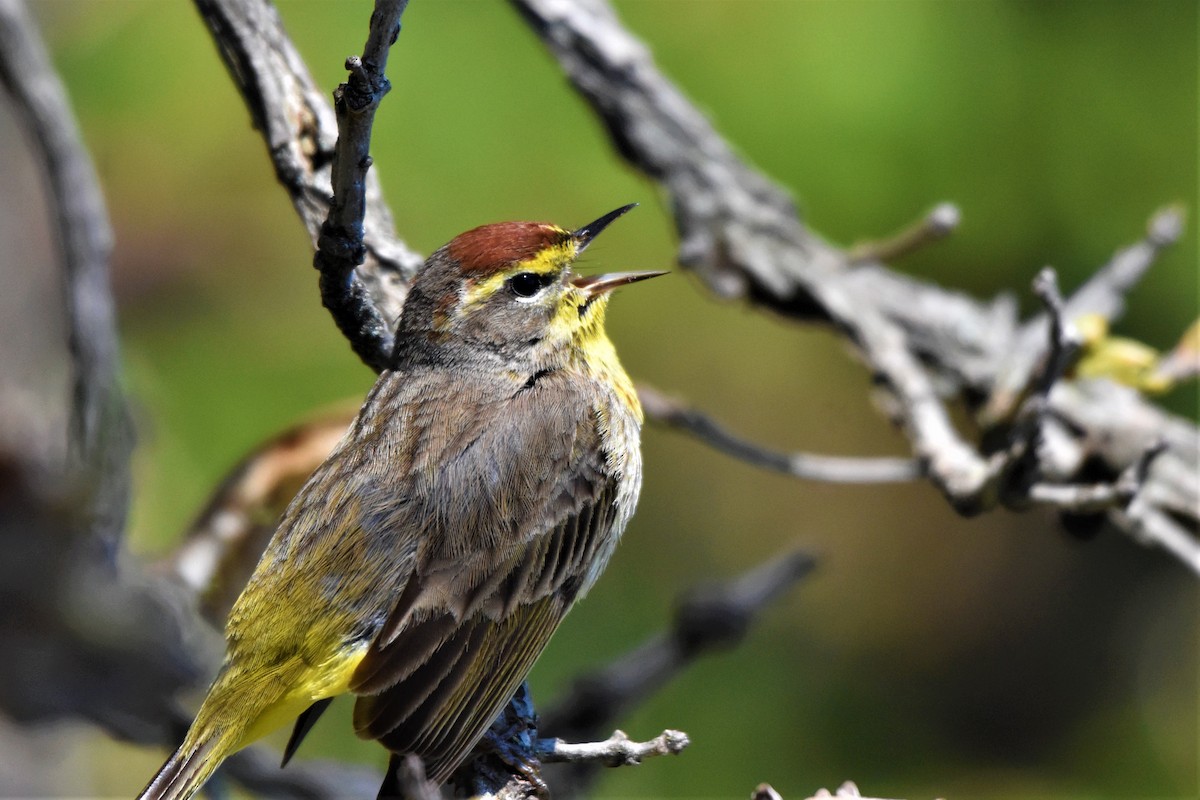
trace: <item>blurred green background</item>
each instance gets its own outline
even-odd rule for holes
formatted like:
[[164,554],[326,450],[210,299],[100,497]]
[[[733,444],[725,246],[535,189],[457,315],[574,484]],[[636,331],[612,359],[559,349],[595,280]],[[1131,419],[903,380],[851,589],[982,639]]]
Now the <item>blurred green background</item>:
[[[682,589],[743,571],[783,548],[805,543],[823,557],[820,572],[768,612],[741,649],[700,662],[621,726],[637,739],[680,727],[695,743],[683,756],[608,773],[597,794],[610,797],[743,797],[765,780],[791,799],[854,778],[865,793],[893,797],[1197,797],[1200,621],[1196,582],[1177,563],[1110,533],[1084,544],[1067,537],[1046,512],[959,519],[929,486],[839,487],[796,482],[734,462],[655,426],[644,436],[646,481],[641,508],[605,578],[565,624],[532,676],[535,698],[551,699],[574,674],[623,652],[662,626]],[[1012,289],[1030,309],[1028,282],[1043,264],[1055,265],[1068,291],[1143,231],[1148,215],[1166,202],[1197,202],[1197,4],[1192,0],[1016,2],[629,1],[616,8],[670,74],[746,157],[793,191],[813,229],[844,244],[889,234],[943,199],[959,203],[965,220],[955,237],[897,265],[905,271],[986,296]],[[258,441],[325,404],[365,392],[372,382],[320,307],[306,238],[197,16],[188,3],[58,0],[34,4],[66,81],[106,190],[117,234],[114,264],[128,379],[140,427],[131,546],[147,556],[168,551],[225,470]],[[625,168],[536,39],[504,2],[413,1],[389,66],[394,88],[378,115],[373,156],[403,237],[423,253],[480,222],[530,218],[577,226],[626,201],[643,204],[588,251],[590,265],[618,269],[672,266],[673,229],[657,189]],[[906,446],[869,405],[867,376],[832,335],[710,300],[696,281],[680,273],[618,296],[609,327],[634,377],[686,398],[747,436],[775,447],[838,454],[904,454]],[[1198,313],[1195,226],[1138,287],[1117,332],[1168,348]],[[368,2],[281,1],[284,20],[318,81],[331,91],[343,77],[342,60],[363,46]],[[163,755],[73,738],[71,794],[127,795],[139,789]],[[345,701],[300,753],[381,763],[379,748],[349,733]],[[1175,412],[1197,416],[1194,385],[1164,399]]]

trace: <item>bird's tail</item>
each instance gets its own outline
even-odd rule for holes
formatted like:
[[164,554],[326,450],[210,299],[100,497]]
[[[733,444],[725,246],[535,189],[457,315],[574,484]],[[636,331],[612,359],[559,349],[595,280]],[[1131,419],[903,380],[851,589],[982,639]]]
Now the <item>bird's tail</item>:
[[255,733],[250,730],[278,698],[278,690],[267,675],[232,670],[226,665],[217,676],[182,744],[166,762],[139,796],[137,800],[187,800],[199,790],[226,758],[246,744],[269,731],[265,730]]
[[234,731],[216,732],[206,736],[195,736],[193,730],[182,745],[166,762],[138,797],[138,800],[186,800],[194,795],[220,765],[236,748],[238,736]]
[[[315,692],[302,681],[309,668],[300,659],[266,669],[248,670],[225,664],[216,678],[180,748],[170,757],[139,796],[137,800],[186,800],[194,795],[226,759],[236,751],[296,718],[316,700],[345,691],[344,684],[317,687]],[[306,690],[289,692],[289,687],[306,686]],[[348,673],[354,662],[348,661],[344,669]]]

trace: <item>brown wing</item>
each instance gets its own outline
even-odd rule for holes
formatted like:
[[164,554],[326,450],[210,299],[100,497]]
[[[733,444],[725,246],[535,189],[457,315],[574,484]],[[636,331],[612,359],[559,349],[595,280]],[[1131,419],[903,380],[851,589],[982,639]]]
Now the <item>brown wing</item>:
[[377,739],[394,752],[420,754],[432,780],[447,779],[523,680],[582,587],[597,551],[612,533],[618,477],[610,474],[600,447],[600,429],[590,403],[566,387],[546,386],[484,409],[470,421],[471,434],[442,436],[453,443],[431,474],[431,484],[416,492],[434,504],[424,512],[426,531],[413,568],[389,616],[353,676],[350,689],[358,695],[353,721],[360,736]]

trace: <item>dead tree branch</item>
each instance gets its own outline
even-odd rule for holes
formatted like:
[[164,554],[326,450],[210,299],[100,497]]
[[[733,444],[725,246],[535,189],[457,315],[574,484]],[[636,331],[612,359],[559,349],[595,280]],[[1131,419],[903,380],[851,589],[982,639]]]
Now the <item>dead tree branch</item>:
[[[949,231],[957,220],[952,207],[942,205],[896,243],[846,253],[821,240],[800,222],[786,194],[742,161],[682,94],[658,72],[648,51],[600,0],[563,3],[531,0],[514,4],[540,34],[573,83],[597,111],[622,155],[668,189],[681,238],[680,263],[696,272],[721,296],[742,296],[756,304],[790,316],[831,323],[856,346],[882,391],[884,410],[910,437],[915,463],[963,514],[979,513],[1001,503],[1017,508],[1065,496],[1043,488],[1051,483],[1072,486],[1082,483],[1061,470],[1066,458],[1050,463],[1038,451],[1027,457],[1027,470],[1014,470],[1012,456],[983,451],[954,430],[944,397],[962,397],[977,411],[980,422],[1009,439],[1005,451],[1029,439],[1030,427],[1054,425],[1046,413],[1014,420],[1051,342],[1046,315],[1019,325],[1011,297],[1001,296],[989,304],[894,273],[866,256],[899,252]],[[1178,237],[1182,222],[1177,208],[1156,214],[1145,240],[1123,250],[1062,306],[1066,320],[1087,312],[1119,313],[1127,293],[1161,250]],[[858,478],[864,466],[872,480],[908,476],[906,463],[844,464],[820,458],[800,459],[751,447],[699,418],[665,414],[694,431],[706,428],[704,439],[763,466],[813,478]],[[372,303],[347,300],[352,306],[379,309],[379,318],[394,319],[403,300],[403,271],[391,270],[392,281],[375,281],[368,245],[367,265],[360,269]],[[239,14],[271,23],[265,42],[293,57],[272,63],[277,67],[298,63],[272,8],[254,0]],[[1163,459],[1147,479],[1149,484],[1167,483],[1175,487],[1199,484],[1196,463]],[[1186,543],[1200,524],[1200,493],[1192,491],[1180,528],[1167,538]],[[1067,440],[1083,461],[1101,439],[1074,428]],[[271,130],[286,130],[286,107],[259,103],[259,113],[274,121]],[[1057,408],[1069,394],[1056,391],[1048,402],[1057,418],[1079,417],[1083,410]],[[312,115],[319,139],[329,141],[330,112]],[[1127,513],[1109,516],[1123,531],[1133,532]],[[243,45],[220,42],[221,52],[239,52]],[[1133,461],[1114,464],[1114,482]],[[1159,436],[1151,436],[1136,447],[1132,459]],[[303,85],[308,77],[301,71],[287,85]],[[386,345],[365,360],[377,364]],[[271,145],[272,155],[296,149]],[[1035,484],[1044,487],[1033,497],[1028,489]],[[1108,493],[1118,502],[1126,493]]]
[[[512,0],[557,60],[572,84],[595,111],[621,155],[664,188],[670,198],[680,242],[679,264],[697,273],[717,296],[739,298],[788,317],[829,324],[854,345],[881,391],[884,411],[905,433],[924,472],[961,514],[977,514],[1001,503],[1018,506],[1030,500],[1031,476],[1054,474],[1059,483],[1074,483],[1060,471],[1065,460],[1047,464],[1034,452],[1032,469],[1014,471],[1011,457],[988,452],[968,442],[951,424],[945,398],[960,398],[1009,448],[1025,431],[1006,431],[1053,343],[1046,315],[1019,326],[1011,298],[1002,297],[988,304],[892,272],[864,256],[896,250],[891,246],[846,254],[803,226],[786,192],[741,160],[683,94],[659,71],[645,45],[625,29],[604,0]],[[1200,521],[1200,487],[1200,466],[1186,457],[1176,460],[1159,459],[1147,477],[1145,497],[1186,494],[1186,509],[1146,526],[1119,509],[1108,515],[1118,528],[1141,540],[1154,540],[1191,567]],[[1064,302],[1061,317],[1069,320],[1088,312],[1116,315],[1124,307],[1124,298],[1161,251],[1178,237],[1183,222],[1176,208],[1156,214],[1145,239],[1121,251],[1078,292]],[[1196,450],[1196,425],[1163,413],[1142,398],[1129,398],[1118,385],[1098,381],[1086,393],[1137,405],[1136,419],[1154,418],[1180,434],[1185,454]],[[1074,405],[1082,397],[1058,385],[1040,387],[1054,416],[1079,423],[1089,412]],[[1114,481],[1164,431],[1156,430],[1132,443],[1130,431],[1121,430],[1124,459],[1112,461]],[[1078,465],[1106,445],[1095,428],[1076,425],[1066,437],[1081,455]],[[1159,536],[1164,519],[1173,529]]]
[[129,465],[134,433],[119,383],[120,359],[108,264],[112,243],[112,233],[100,185],[63,88],[30,15],[20,0],[0,1],[0,78],[37,154],[49,190],[63,270],[63,287],[68,328],[68,347],[73,371],[67,473],[83,495],[78,502],[78,538],[102,549],[108,562],[115,563],[116,549],[124,530],[129,498]]
[[[361,104],[362,90],[371,98],[371,86],[349,90],[349,106],[343,114],[348,130],[338,159],[338,119],[286,32],[275,6],[263,0],[195,0],[197,8],[265,144],[276,174],[316,247],[326,222],[332,216],[324,255],[315,261],[333,312],[362,359],[376,369],[390,354],[390,326],[399,318],[409,281],[425,260],[398,237],[376,175],[368,170],[368,141],[372,123]],[[373,25],[364,56],[349,83],[350,87],[383,72],[387,44],[393,40],[404,2],[388,2],[378,25]],[[337,287],[349,294],[341,299],[332,295]],[[338,171],[337,185],[333,180],[336,160]],[[341,201],[334,210],[334,193]],[[372,91],[383,92],[382,83]]]
[[[983,302],[891,272],[880,263],[944,234],[952,225],[936,219],[894,239],[846,253],[804,227],[787,193],[739,158],[601,1],[514,0],[632,164],[660,183],[670,196],[680,239],[679,259],[721,297],[736,297],[794,319],[828,324],[852,342],[886,397],[885,410],[910,438],[914,459],[887,466],[903,474],[915,464],[963,514],[1035,501],[1075,514],[1099,513],[1133,537],[1159,545],[1199,574],[1200,441],[1194,424],[1158,409],[1133,390],[1103,381],[1064,380],[1064,330],[1079,313],[1120,314],[1129,291],[1182,228],[1179,210],[1159,212],[1144,239],[1121,252],[1065,301],[1047,292],[1049,311],[1021,325],[1010,296]],[[132,436],[118,382],[119,362],[107,263],[111,237],[101,195],[62,90],[25,9],[17,0],[0,0],[0,76],[32,138],[51,188],[61,245],[74,377],[68,479],[50,491],[34,466],[0,457],[0,515],[6,607],[20,608],[0,625],[7,652],[32,656],[5,660],[0,702],[19,721],[77,717],[94,720],[118,737],[173,745],[176,693],[204,673],[196,639],[202,635],[187,592],[119,565],[115,556],[124,526]],[[266,144],[276,172],[318,249],[323,297],[360,356],[377,370],[386,364],[392,328],[420,259],[397,238],[369,160],[370,115],[387,86],[382,69],[406,2],[381,0],[362,59],[348,63],[351,73],[336,113],[316,87],[270,4],[259,0],[195,0]],[[674,629],[591,679],[594,685],[546,719],[551,731],[594,729],[656,687],[699,652],[738,640],[756,610],[811,568],[806,557],[793,555],[744,578],[729,591],[686,603]],[[336,776],[323,767],[268,776],[263,754],[250,751],[230,761],[230,775],[263,793],[327,796],[378,778],[373,775]],[[961,399],[1001,444],[987,449],[970,442],[949,422],[949,399]],[[740,443],[707,421],[710,438],[778,469],[782,456]],[[1101,461],[1113,475],[1107,484],[1077,480],[1083,463]],[[1033,455],[1026,471],[1011,468],[1015,460]],[[836,474],[827,463],[810,474]]]
[[94,721],[116,736],[140,742],[157,742],[169,735],[170,712],[176,692],[196,679],[196,663],[180,630],[172,595],[120,564],[117,557],[128,506],[132,428],[119,384],[119,350],[108,268],[111,233],[103,197],[66,96],[31,17],[18,0],[0,1],[0,76],[42,168],[57,225],[72,372],[72,394],[66,465],[34,463],[23,453],[0,453],[0,593],[9,612],[0,617],[0,639],[8,656],[0,662],[0,706],[20,722],[76,717]]
[[[670,628],[598,670],[575,678],[565,697],[558,699],[542,717],[538,728],[562,740],[583,741],[596,739],[700,656],[738,645],[763,609],[815,569],[815,558],[800,549],[771,559],[726,583],[698,588],[680,600]],[[596,777],[597,767],[593,764],[576,764],[551,770],[550,780],[558,797],[569,798],[584,795]]]
[[362,57],[352,56],[345,61],[351,76],[334,93],[338,133],[332,164],[332,203],[317,240],[314,264],[320,274],[319,284],[323,303],[362,360],[379,373],[390,363],[394,343],[393,332],[397,318],[388,319],[377,305],[369,289],[357,276],[356,270],[365,259],[364,222],[368,204],[367,177],[372,161],[369,151],[375,112],[391,85],[385,74],[388,52],[400,33],[400,21],[408,0],[376,0]]

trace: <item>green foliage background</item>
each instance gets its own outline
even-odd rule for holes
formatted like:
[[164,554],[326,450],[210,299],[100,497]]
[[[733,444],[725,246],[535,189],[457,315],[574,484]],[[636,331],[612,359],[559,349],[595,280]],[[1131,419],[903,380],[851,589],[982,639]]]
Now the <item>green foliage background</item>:
[[[620,726],[637,738],[680,727],[695,740],[684,756],[610,773],[599,792],[606,797],[742,797],[763,780],[793,799],[851,777],[869,794],[908,797],[1194,797],[1197,791],[1197,586],[1179,565],[1110,533],[1086,544],[1069,539],[1044,512],[960,520],[928,486],[839,487],[793,482],[728,460],[654,426],[645,433],[646,481],[641,509],[606,577],[568,621],[533,674],[534,695],[548,701],[577,672],[621,653],[664,625],[679,591],[747,569],[780,549],[804,542],[823,557],[820,573],[768,612],[742,648],[698,664]],[[672,76],[746,157],[793,191],[815,230],[845,244],[890,233],[942,199],[959,203],[965,220],[955,237],[897,265],[899,269],[985,296],[1013,290],[1030,309],[1028,282],[1043,264],[1056,266],[1068,291],[1140,233],[1154,208],[1197,201],[1197,5],[1189,0],[1013,2],[930,0],[626,1],[616,7]],[[36,5],[102,175],[117,233],[115,266],[129,387],[137,402],[141,434],[131,543],[145,555],[169,549],[225,469],[257,441],[325,404],[365,392],[372,382],[320,308],[307,240],[197,16],[187,3],[59,0]],[[403,236],[423,253],[477,223],[525,217],[578,225],[626,201],[643,203],[588,252],[595,268],[658,268],[673,265],[673,230],[658,191],[625,168],[544,51],[506,3],[414,0],[390,65],[394,87],[377,119],[374,159]],[[609,319],[619,350],[634,376],[689,399],[745,435],[777,447],[843,454],[904,453],[904,443],[869,406],[867,376],[833,336],[710,299],[696,281],[679,273],[619,295]],[[1168,348],[1197,314],[1196,234],[1190,231],[1140,285],[1117,331]],[[332,91],[365,37],[368,3],[288,0],[281,13],[318,81]],[[89,765],[92,792],[128,795],[141,786],[160,756],[123,748]],[[301,753],[379,762],[378,748],[349,734],[346,704]],[[1196,416],[1194,386],[1165,399],[1174,411]]]

